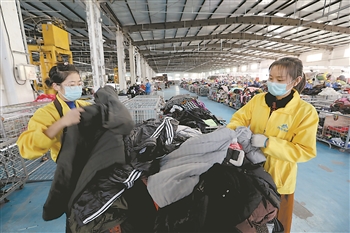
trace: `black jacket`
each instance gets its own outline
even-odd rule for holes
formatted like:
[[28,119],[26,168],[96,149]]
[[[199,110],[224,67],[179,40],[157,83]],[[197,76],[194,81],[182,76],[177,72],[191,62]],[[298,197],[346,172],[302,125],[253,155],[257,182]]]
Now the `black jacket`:
[[184,142],[176,137],[176,132],[179,122],[171,117],[166,117],[161,121],[159,121],[154,119],[150,119],[141,123],[137,124],[128,136],[124,138],[125,145],[127,158],[131,161],[137,159],[141,161],[151,161],[157,158],[165,155],[176,149],[177,144]]
[[85,112],[81,113],[81,123],[68,127],[63,139],[61,149],[57,161],[57,166],[52,184],[46,201],[43,208],[43,219],[47,221],[58,218],[64,213],[68,214],[74,201],[92,179],[98,171],[102,170],[116,163],[121,164],[125,163],[125,158],[123,136],[129,134],[134,127],[134,123],[129,112],[126,108],[119,100],[117,95],[109,85],[98,90],[95,94],[95,100],[96,104],[90,106],[84,107]]
[[155,225],[155,232],[239,232],[239,230],[235,227],[249,217],[258,206],[263,199],[268,200],[275,208],[279,208],[280,196],[272,179],[268,173],[261,166],[242,168],[220,164],[215,164],[206,172],[201,175],[199,182],[190,195],[166,207],[159,209]]
[[148,175],[159,170],[158,162],[154,162],[158,156],[162,156],[167,152],[166,148],[172,144],[178,122],[172,118],[166,117],[162,122],[150,120],[134,128],[129,135],[125,137],[126,147],[126,164],[114,164],[108,168],[99,172],[84,190],[80,196],[75,201],[72,207],[72,211],[74,211],[75,220],[78,226],[82,226],[93,221],[106,211],[113,203],[116,200],[123,195],[125,191],[133,186],[135,181],[139,179],[142,175]]

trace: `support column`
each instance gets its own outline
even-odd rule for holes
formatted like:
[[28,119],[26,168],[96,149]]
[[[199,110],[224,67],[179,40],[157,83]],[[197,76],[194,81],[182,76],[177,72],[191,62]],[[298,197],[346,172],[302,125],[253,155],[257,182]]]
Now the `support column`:
[[34,101],[35,96],[30,84],[30,80],[20,80],[16,70],[17,65],[22,64],[28,64],[27,55],[28,57],[25,39],[21,15],[20,4],[18,0],[14,1],[0,1],[0,5],[1,9],[0,14],[0,88],[0,106],[3,106]]
[[147,62],[146,64],[146,74],[148,79],[151,80],[152,80],[151,77],[152,79],[150,71],[150,68]]
[[99,88],[104,86],[106,82],[105,68],[103,43],[101,21],[102,21],[100,13],[100,3],[95,0],[85,0],[86,8],[86,19],[88,27],[89,40],[90,48],[90,59],[92,68],[93,78],[94,91],[97,91]]
[[126,85],[126,76],[125,78],[126,71],[124,61],[125,60],[124,45],[123,46],[124,38],[123,33],[118,29],[116,33],[117,50],[118,68],[119,86],[121,92],[126,91],[127,86]]
[[142,56],[141,59],[141,78],[142,76],[141,81],[145,82],[146,80],[146,76],[147,78],[146,73],[146,63],[144,58]]
[[136,55],[136,77],[138,77],[138,81],[137,79],[138,82],[142,81],[141,72],[141,57],[139,52],[137,52]]
[[135,48],[131,43],[130,41],[129,46],[129,54],[130,70],[130,77],[131,85],[135,84],[136,83],[136,79],[135,64]]

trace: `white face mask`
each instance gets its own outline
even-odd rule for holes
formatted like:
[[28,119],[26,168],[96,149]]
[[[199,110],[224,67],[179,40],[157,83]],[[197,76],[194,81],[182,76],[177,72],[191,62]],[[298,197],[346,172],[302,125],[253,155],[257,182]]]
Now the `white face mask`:
[[292,83],[293,82],[291,82],[287,84],[281,83],[277,83],[269,81],[267,81],[268,92],[274,96],[283,96],[289,92],[293,87],[292,87],[289,89],[288,90],[286,89],[288,85]]
[[65,94],[63,94],[61,93],[64,98],[69,101],[74,101],[80,98],[82,94],[82,86],[64,86],[65,92]]

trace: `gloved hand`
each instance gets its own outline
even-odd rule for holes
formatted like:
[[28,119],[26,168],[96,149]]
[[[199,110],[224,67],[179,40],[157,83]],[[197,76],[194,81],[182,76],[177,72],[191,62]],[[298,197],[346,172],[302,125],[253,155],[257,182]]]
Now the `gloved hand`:
[[268,139],[269,138],[262,134],[253,134],[251,138],[251,144],[252,146],[262,148],[260,147],[266,148],[267,143]]

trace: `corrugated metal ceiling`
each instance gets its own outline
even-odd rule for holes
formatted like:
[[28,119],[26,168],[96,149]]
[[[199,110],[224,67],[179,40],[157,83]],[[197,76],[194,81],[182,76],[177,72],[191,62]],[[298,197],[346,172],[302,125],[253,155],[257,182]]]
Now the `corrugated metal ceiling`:
[[[103,32],[106,67],[111,68],[115,67],[117,63],[116,42],[115,32],[119,26],[128,39],[147,60],[149,64],[158,73],[175,72],[199,72],[269,59],[274,59],[289,55],[296,56],[300,53],[319,49],[331,50],[337,46],[349,44],[350,38],[350,2],[346,0],[316,0],[312,1],[282,0],[106,0],[100,1]],[[22,13],[28,38],[40,37],[40,33],[34,30],[39,24],[48,20],[59,19],[65,24],[72,37],[72,48],[74,60],[89,63],[90,56],[85,7],[84,0],[56,0],[52,1],[38,0],[20,0]]]

